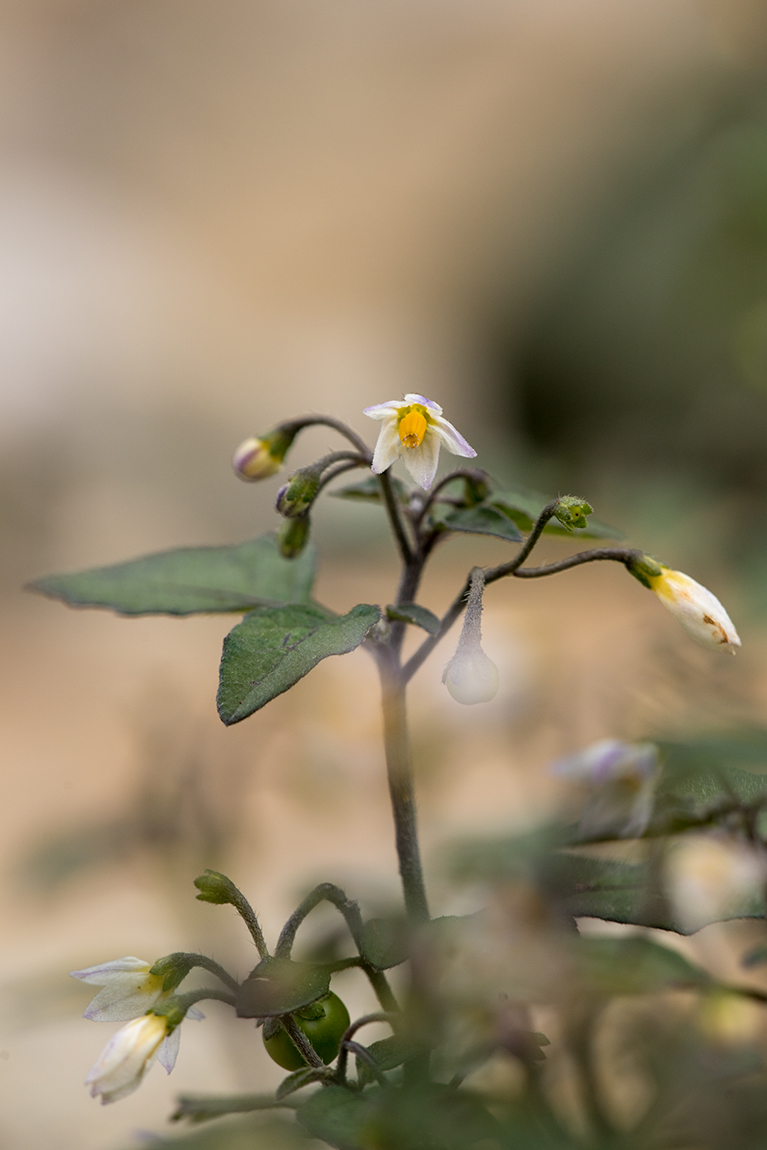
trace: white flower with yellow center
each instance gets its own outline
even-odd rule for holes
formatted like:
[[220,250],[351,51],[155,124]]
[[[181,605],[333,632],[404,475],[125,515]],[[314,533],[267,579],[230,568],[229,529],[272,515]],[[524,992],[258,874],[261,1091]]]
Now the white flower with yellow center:
[[672,614],[693,639],[705,647],[730,651],[734,654],[736,648],[741,646],[741,640],[726,610],[715,595],[688,575],[661,566],[660,574],[648,576],[650,586],[666,609]]
[[[117,1101],[136,1090],[140,1084],[153,1056],[180,1031],[178,1027],[169,1035],[168,1018],[150,1013],[130,1021],[113,1035],[86,1078],[86,1085],[90,1085],[92,1097],[100,1096],[104,1104]],[[163,1062],[169,1073],[175,1063],[178,1041],[176,1037],[175,1048]]]
[[438,465],[440,448],[443,444],[452,454],[472,459],[477,453],[442,415],[442,407],[419,394],[406,394],[403,401],[391,401],[366,408],[364,414],[382,423],[373,458],[372,471],[376,474],[384,473],[400,456],[415,483],[427,490],[434,480]]
[[83,1016],[96,1021],[125,1021],[142,1015],[163,997],[163,976],[150,974],[151,964],[134,956],[127,956],[71,973],[71,977],[102,988],[90,1002]]

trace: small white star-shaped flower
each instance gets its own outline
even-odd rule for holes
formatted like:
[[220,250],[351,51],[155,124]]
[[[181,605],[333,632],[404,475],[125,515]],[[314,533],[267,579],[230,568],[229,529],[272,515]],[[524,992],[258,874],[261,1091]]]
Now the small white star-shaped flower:
[[376,475],[384,472],[401,456],[408,471],[415,482],[424,489],[429,489],[434,479],[438,465],[440,448],[443,444],[452,454],[472,459],[477,454],[451,423],[444,419],[440,405],[418,394],[406,394],[403,401],[391,401],[366,408],[364,414],[382,423],[372,462],[372,470]]

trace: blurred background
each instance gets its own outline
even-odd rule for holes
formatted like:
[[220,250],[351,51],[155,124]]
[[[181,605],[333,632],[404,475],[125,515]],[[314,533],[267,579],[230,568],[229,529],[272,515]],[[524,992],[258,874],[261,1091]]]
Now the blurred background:
[[[441,847],[462,834],[533,824],[561,800],[547,764],[598,737],[641,737],[760,722],[767,690],[767,537],[767,11],[758,0],[473,0],[109,0],[3,0],[0,6],[0,546],[3,934],[0,962],[0,1138],[6,1147],[118,1150],[146,1130],[160,1132],[178,1090],[262,1090],[280,1079],[251,1033],[212,1006],[207,1023],[187,1026],[172,1082],[156,1068],[136,1096],[102,1110],[81,1082],[113,1028],[81,1021],[87,993],[63,973],[127,953],[151,960],[174,949],[205,950],[245,974],[254,958],[228,911],[194,902],[191,880],[205,865],[227,870],[252,900],[272,938],[294,903],[320,878],[348,884],[370,913],[398,897],[372,668],[362,652],[330,662],[242,727],[224,731],[213,705],[224,618],[131,620],[65,608],[19,590],[34,575],[113,562],[172,545],[237,541],[274,527],[273,485],[239,485],[228,466],[235,445],[283,418],[317,409],[340,417],[374,440],[361,408],[416,390],[439,401],[493,474],[553,493],[578,492],[639,545],[705,582],[727,602],[745,645],[735,661],[695,649],[653,599],[619,570],[582,570],[532,586],[494,586],[486,608],[486,648],[502,670],[501,694],[483,710],[457,708],[439,682],[452,643],[420,672],[412,708],[427,866],[439,911],[462,909],[441,881]],[[327,500],[315,523],[323,563],[318,596],[335,608],[391,600],[395,567],[380,511]],[[479,538],[452,543],[437,558],[422,601],[439,612],[471,564],[501,561],[503,545]],[[291,457],[303,463],[333,446],[331,433],[312,431]],[[338,981],[352,1009],[367,1000],[349,974]]]

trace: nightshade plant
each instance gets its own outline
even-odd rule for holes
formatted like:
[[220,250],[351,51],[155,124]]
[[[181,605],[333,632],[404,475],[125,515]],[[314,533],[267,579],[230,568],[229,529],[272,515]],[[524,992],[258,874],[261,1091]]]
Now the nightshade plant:
[[[217,708],[225,725],[239,723],[295,684],[323,659],[364,647],[380,675],[385,756],[403,901],[399,916],[367,919],[346,892],[327,882],[308,893],[271,947],[246,897],[226,875],[210,870],[195,879],[199,899],[237,909],[259,959],[243,982],[206,955],[177,952],[150,962],[130,955],[73,973],[99,989],[85,1017],[123,1022],[86,1078],[93,1094],[110,1103],[136,1090],[155,1053],[169,1071],[175,1062],[182,1023],[203,999],[217,999],[262,1028],[266,1048],[289,1073],[275,1094],[182,1097],[174,1117],[198,1121],[248,1113],[242,1127],[223,1126],[208,1145],[263,1146],[325,1144],[344,1150],[540,1150],[559,1147],[767,1146],[763,1127],[767,1081],[755,1050],[725,1041],[732,1003],[767,1003],[767,994],[752,986],[724,984],[643,928],[688,933],[691,921],[665,866],[680,837],[705,834],[722,846],[720,898],[697,910],[695,929],[713,920],[765,917],[764,884],[728,883],[726,840],[751,853],[761,876],[767,824],[767,739],[760,733],[740,742],[658,745],[605,740],[556,767],[584,789],[584,810],[576,823],[560,819],[534,833],[461,846],[450,862],[456,880],[484,883],[488,910],[462,918],[432,918],[422,871],[406,710],[407,684],[463,615],[463,632],[443,674],[446,687],[459,703],[479,704],[494,696],[499,674],[482,649],[480,623],[484,591],[502,579],[536,580],[594,562],[616,562],[659,598],[692,636],[706,647],[733,651],[741,642],[724,608],[707,589],[638,550],[607,543],[540,566],[528,562],[541,536],[615,539],[580,496],[545,497],[503,489],[480,467],[462,466],[435,482],[440,447],[468,460],[476,454],[432,401],[415,394],[365,410],[382,425],[375,451],[342,421],[317,415],[294,419],[242,444],[233,458],[238,477],[256,482],[276,475],[301,431],[322,424],[343,436],[348,445],[291,474],[277,494],[278,531],[239,545],[171,550],[109,567],[40,579],[33,588],[73,605],[108,607],[124,615],[242,613],[223,643]],[[331,494],[384,507],[402,570],[391,605],[360,603],[340,616],[312,599],[314,552],[309,540],[312,509],[334,480],[357,469],[363,477]],[[495,568],[473,567],[441,618],[418,600],[421,578],[432,553],[457,533],[500,538],[515,550]],[[293,945],[303,920],[322,902],[333,904],[345,922],[351,954],[295,961]],[[371,1012],[352,1021],[330,986],[333,974],[354,967],[370,982]],[[614,1045],[634,1053],[628,1069],[599,1053],[609,1006],[626,998],[645,1005],[607,1031]],[[634,926],[627,934],[601,937],[580,933],[576,923],[585,916]],[[727,1080],[732,1097],[718,1126],[710,1117],[711,1082]],[[184,991],[180,985],[195,968],[208,972],[216,985]],[[365,1046],[364,1029],[374,1022],[388,1025],[391,1035]],[[389,471],[399,457],[418,486],[409,489]],[[424,634],[412,655],[402,656],[408,627]],[[766,961],[767,947],[755,946],[746,957],[746,966]],[[506,1075],[499,1086],[487,1067],[502,1065]],[[620,857],[627,838],[635,853]]]

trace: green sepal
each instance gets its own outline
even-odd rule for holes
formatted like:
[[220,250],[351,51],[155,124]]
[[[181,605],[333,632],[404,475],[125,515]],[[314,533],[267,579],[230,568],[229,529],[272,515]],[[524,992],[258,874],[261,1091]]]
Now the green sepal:
[[278,493],[276,504],[277,511],[286,518],[297,518],[303,516],[311,507],[317,494],[326,464],[322,461],[301,469],[294,473]]
[[241,1017],[257,1018],[276,1017],[297,1011],[327,994],[330,986],[330,973],[326,966],[294,962],[288,959],[270,957],[261,961],[241,985],[236,1000],[236,1013]]
[[339,617],[316,605],[258,609],[249,613],[225,638],[220,668],[220,682],[217,701],[220,718],[227,725],[239,722],[294,685],[322,660],[330,656],[351,652],[362,643],[370,629],[380,618],[380,607],[360,603],[345,615]]
[[184,952],[175,952],[157,960],[150,969],[149,974],[163,977],[162,988],[164,992],[174,991],[195,966],[195,956]]
[[[524,534],[529,532],[545,506],[551,502],[550,498],[538,492],[522,488],[516,488],[511,490],[495,492],[490,496],[488,502],[509,516]],[[592,517],[585,528],[568,529],[557,522],[548,522],[543,533],[561,536],[576,536],[582,538],[596,538],[619,539],[623,537],[622,532]]]
[[299,562],[289,562],[280,554],[274,534],[270,533],[247,542],[231,546],[184,548],[155,553],[122,563],[71,574],[47,576],[28,584],[30,589],[61,600],[70,605],[109,608],[123,615],[166,614],[181,616],[197,613],[243,612],[257,606],[309,602],[315,573],[315,555],[313,549],[306,549]]
[[199,892],[196,897],[198,900],[220,905],[230,904],[236,906],[242,901],[241,893],[228,877],[221,873],[208,869],[193,881]]
[[626,563],[627,570],[644,586],[649,589],[652,589],[652,579],[656,578],[662,574],[664,567],[649,555],[644,554],[640,557],[632,560]]
[[308,514],[293,518],[288,518],[281,525],[276,534],[277,547],[281,556],[286,560],[293,562],[302,555],[307,547],[311,528],[310,518]]
[[386,616],[389,620],[405,622],[419,627],[431,634],[435,634],[439,630],[440,620],[436,615],[426,608],[414,603],[406,603],[402,604],[390,605],[386,607]]
[[588,525],[588,516],[593,513],[593,507],[586,501],[579,497],[568,495],[559,498],[553,516],[558,520],[569,534],[575,529],[585,529]]

